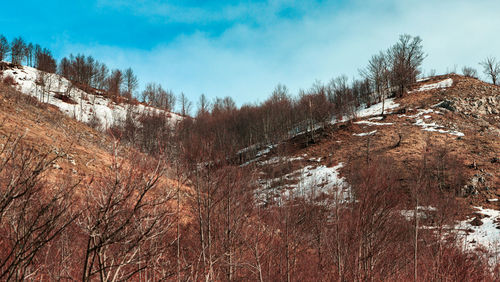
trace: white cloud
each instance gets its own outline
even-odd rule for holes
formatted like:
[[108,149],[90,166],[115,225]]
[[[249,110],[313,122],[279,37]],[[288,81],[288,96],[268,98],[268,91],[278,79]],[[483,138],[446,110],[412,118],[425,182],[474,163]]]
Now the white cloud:
[[426,70],[435,69],[441,73],[457,64],[459,70],[464,64],[478,68],[477,62],[490,54],[498,56],[500,19],[496,14],[500,9],[500,2],[496,1],[392,1],[358,1],[346,7],[340,8],[328,3],[317,7],[303,6],[304,15],[297,19],[282,19],[272,16],[285,5],[283,1],[276,1],[273,7],[268,9],[257,4],[248,6],[230,6],[218,16],[196,8],[178,14],[177,21],[187,21],[205,16],[212,20],[219,18],[232,20],[247,14],[260,19],[260,25],[236,24],[214,38],[202,32],[180,36],[168,44],[160,45],[148,51],[105,46],[68,46],[68,51],[89,53],[113,66],[122,68],[130,66],[138,73],[143,83],[150,81],[159,81],[176,92],[184,91],[194,100],[203,92],[210,97],[221,96],[232,96],[239,104],[264,100],[277,83],[285,83],[294,93],[300,88],[307,88],[317,79],[326,81],[345,72],[349,77],[357,76],[358,69],[364,66],[371,55],[388,47],[396,41],[399,34],[406,33],[422,36],[424,43],[424,49],[429,54],[424,64]]

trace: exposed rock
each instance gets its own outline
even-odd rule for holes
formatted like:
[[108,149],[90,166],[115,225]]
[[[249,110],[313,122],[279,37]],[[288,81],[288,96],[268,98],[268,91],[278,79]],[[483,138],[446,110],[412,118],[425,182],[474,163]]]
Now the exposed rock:
[[440,107],[459,112],[463,113],[467,115],[472,115],[476,117],[480,115],[495,115],[500,113],[500,95],[493,96],[482,96],[470,97],[462,98],[454,97],[450,100],[445,100],[438,105]]
[[483,222],[477,217],[475,218],[469,223],[473,226],[479,226],[483,225]]
[[443,101],[437,105],[438,107],[443,108],[449,110],[453,112],[457,110],[456,109],[453,105],[454,103],[453,101],[445,100]]

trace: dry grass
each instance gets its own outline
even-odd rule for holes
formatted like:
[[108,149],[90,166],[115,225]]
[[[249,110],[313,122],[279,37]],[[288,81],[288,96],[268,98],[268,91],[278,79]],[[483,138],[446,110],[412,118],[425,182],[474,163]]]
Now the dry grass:
[[[370,159],[382,157],[389,157],[397,162],[397,166],[402,172],[401,184],[405,186],[421,160],[427,144],[447,149],[450,155],[457,159],[460,167],[464,169],[464,175],[468,180],[478,175],[485,177],[485,183],[479,183],[478,190],[479,194],[457,199],[461,202],[471,205],[479,205],[498,208],[498,202],[488,202],[488,199],[500,198],[500,161],[494,162],[495,158],[500,160],[500,137],[498,133],[500,129],[500,122],[497,117],[489,116],[474,117],[458,112],[453,112],[442,109],[437,109],[444,114],[430,113],[429,122],[435,122],[448,128],[453,128],[465,134],[464,138],[449,134],[425,131],[419,126],[415,125],[415,118],[401,117],[397,114],[390,114],[381,122],[394,124],[378,126],[350,123],[340,124],[326,130],[316,143],[305,148],[301,144],[299,136],[287,144],[287,155],[292,156],[307,154],[307,158],[322,158],[322,164],[331,166],[341,162],[347,165],[341,170],[342,174],[348,178],[348,171],[355,168],[350,165],[356,161],[366,160],[368,154]],[[452,97],[467,97],[485,95],[500,95],[500,87],[494,86],[475,79],[456,75],[449,75],[432,78],[431,83],[450,77],[455,81],[451,88],[433,90],[408,94],[396,101],[407,111],[406,116],[417,114],[417,109],[427,109],[444,99],[448,99]],[[375,134],[371,136],[353,136],[354,133],[370,132],[377,129]],[[400,134],[402,138],[400,145],[396,146]],[[414,88],[419,88],[419,83]],[[475,168],[470,164],[476,164]]]

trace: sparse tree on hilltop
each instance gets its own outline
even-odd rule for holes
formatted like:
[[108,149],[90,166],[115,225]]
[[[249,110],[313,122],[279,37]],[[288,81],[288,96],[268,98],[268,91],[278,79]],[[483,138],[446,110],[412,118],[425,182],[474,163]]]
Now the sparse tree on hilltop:
[[57,69],[57,65],[56,61],[49,50],[45,48],[43,49],[39,49],[37,48],[35,55],[35,67],[40,70],[43,71],[51,73],[55,73]]
[[405,90],[408,86],[416,81],[416,77],[420,74],[420,67],[426,55],[423,51],[422,40],[420,37],[413,37],[407,34],[405,34],[400,36],[399,41],[388,50],[388,54],[392,77],[391,76],[392,86],[397,86],[399,89],[399,96],[402,96]]
[[24,53],[26,60],[26,64],[31,67],[33,67],[34,63],[34,58],[35,54],[34,51],[34,47],[32,43],[30,43],[25,47],[24,52]]
[[124,95],[129,98],[132,98],[133,94],[133,93],[137,88],[139,83],[138,80],[137,76],[136,76],[131,68],[129,68],[125,70],[123,74],[124,78],[125,91]]
[[9,54],[10,47],[9,43],[5,36],[1,35],[0,36],[0,61],[2,61],[7,58],[8,52]]
[[378,101],[382,100],[382,116],[384,113],[384,104],[387,93],[389,82],[389,73],[387,57],[382,51],[380,53],[372,56],[366,68],[360,71],[362,76],[368,79],[372,85],[372,86],[375,91],[376,98],[378,98]]
[[483,73],[491,78],[493,84],[497,86],[497,82],[500,75],[500,64],[495,57],[489,57],[484,60],[485,61],[480,62],[480,65],[483,66]]
[[116,97],[120,96],[121,92],[121,86],[123,82],[123,75],[121,71],[117,69],[116,69],[112,71],[111,75],[108,79],[108,91],[112,96]]
[[95,75],[92,80],[93,82],[92,86],[98,89],[103,89],[106,87],[106,83],[107,79],[109,76],[109,70],[107,66],[103,63],[97,63],[96,66],[95,71],[96,69]]
[[26,45],[25,41],[20,37],[13,39],[11,46],[11,62],[14,64],[21,64],[25,55],[25,51]]
[[181,108],[181,115],[185,116],[190,114],[192,106],[192,102],[188,100],[187,96],[182,92],[181,93],[178,98]]
[[174,94],[171,90],[167,90],[159,89],[161,90],[158,94],[157,106],[166,109],[167,111],[171,111],[175,108],[176,98]]
[[201,94],[201,95],[198,102],[198,110],[197,115],[201,115],[207,113],[210,109],[210,103],[206,97],[205,94]]
[[477,70],[471,67],[465,66],[462,68],[462,72],[464,76],[468,77],[477,78],[478,76]]
[[175,104],[175,96],[172,91],[168,90],[164,90],[160,84],[154,83],[148,83],[142,93],[142,98],[143,102],[147,102],[152,105],[157,107],[166,109],[166,110],[170,111],[174,108]]

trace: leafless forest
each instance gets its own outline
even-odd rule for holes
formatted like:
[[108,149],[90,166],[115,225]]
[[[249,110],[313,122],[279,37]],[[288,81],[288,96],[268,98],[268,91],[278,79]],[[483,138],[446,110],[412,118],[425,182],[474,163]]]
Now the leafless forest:
[[[317,83],[295,96],[283,85],[278,85],[266,101],[237,107],[231,96],[210,100],[203,95],[193,103],[182,93],[177,95],[156,83],[149,83],[143,92],[137,94],[138,80],[132,69],[112,70],[92,57],[81,54],[64,58],[58,63],[49,50],[26,42],[20,37],[10,42],[0,36],[0,60],[32,66],[42,71],[59,74],[87,92],[105,96],[119,103],[145,103],[170,111],[176,110],[185,118],[173,126],[165,114],[145,114],[135,121],[131,117],[103,132],[110,141],[107,145],[112,165],[90,177],[76,177],[69,172],[54,179],[51,175],[58,160],[65,157],[61,153],[26,144],[22,129],[0,139],[0,280],[67,281],[71,280],[94,281],[362,281],[487,281],[500,279],[497,269],[481,252],[469,252],[462,247],[456,233],[449,231],[463,207],[457,199],[465,197],[462,187],[466,184],[463,161],[444,146],[428,141],[424,148],[416,148],[419,159],[410,166],[378,151],[371,152],[369,142],[361,158],[352,159],[344,174],[351,191],[350,199],[342,199],[336,186],[331,193],[311,196],[297,195],[291,189],[286,197],[257,201],[259,169],[250,162],[266,145],[275,144],[275,155],[284,156],[296,147],[305,148],[321,144],[325,134],[352,123],[358,109],[393,98],[403,97],[422,74],[420,68],[425,56],[422,39],[404,34],[395,44],[373,56],[354,81],[340,75],[326,84]],[[500,64],[492,57],[482,62],[485,74],[496,84],[500,73]],[[290,162],[282,161],[269,175],[290,169]],[[465,66],[463,75],[477,77],[477,70]],[[433,207],[432,211],[421,217],[421,207]],[[7,76],[2,82],[6,86],[14,84]],[[386,116],[383,105],[379,117]],[[392,148],[400,146],[401,138]],[[332,119],[346,123],[331,123]],[[18,102],[36,104],[28,100]]]

